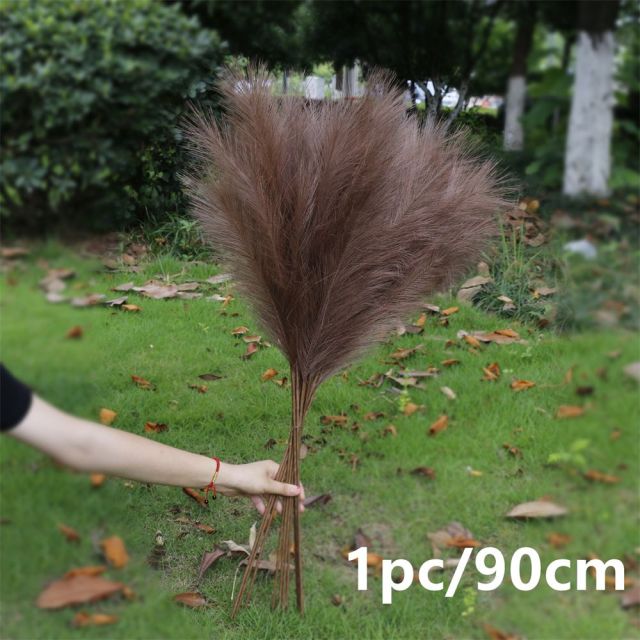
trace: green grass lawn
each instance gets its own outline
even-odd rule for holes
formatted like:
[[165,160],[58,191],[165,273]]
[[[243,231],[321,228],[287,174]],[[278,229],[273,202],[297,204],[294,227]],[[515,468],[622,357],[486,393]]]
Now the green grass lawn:
[[[219,499],[206,511],[177,489],[108,479],[100,488],[92,488],[87,477],[58,467],[46,457],[5,437],[1,439],[2,488],[1,565],[2,638],[486,638],[485,623],[531,640],[569,638],[598,640],[639,637],[635,614],[620,609],[619,594],[590,591],[556,593],[545,587],[522,593],[507,584],[493,592],[478,592],[473,585],[481,577],[468,570],[455,598],[425,591],[418,585],[395,596],[392,606],[381,605],[380,578],[370,577],[368,593],[356,591],[356,572],[339,553],[359,527],[374,540],[374,552],[419,564],[433,555],[427,534],[459,520],[484,545],[498,547],[508,557],[517,547],[530,546],[539,551],[544,565],[555,558],[579,559],[593,553],[604,559],[638,555],[638,388],[621,370],[640,356],[637,335],[621,331],[555,336],[464,307],[443,326],[431,315],[422,334],[397,336],[321,388],[306,423],[310,452],[302,466],[307,495],[331,493],[332,501],[303,514],[307,614],[270,612],[270,577],[261,576],[252,606],[230,621],[231,594],[237,560],[223,558],[196,584],[200,556],[221,540],[245,541],[257,515],[248,501]],[[37,283],[45,272],[36,260],[45,258],[51,267],[74,267],[78,273],[68,286],[75,293],[108,292],[111,287],[133,279],[138,284],[161,273],[179,282],[205,278],[219,271],[215,266],[187,265],[173,258],[155,259],[137,273],[105,272],[98,260],[80,257],[51,243],[35,250],[22,266],[2,276],[2,358],[9,367],[47,400],[74,414],[96,420],[102,406],[118,412],[114,427],[142,434],[145,421],[167,423],[169,430],[151,436],[164,443],[236,462],[281,457],[288,429],[289,391],[259,377],[270,366],[287,375],[284,359],[275,348],[263,348],[248,361],[240,358],[247,345],[230,333],[239,324],[259,332],[246,305],[236,298],[223,312],[222,303],[208,300],[150,300],[132,294],[128,300],[144,308],[138,314],[100,306],[81,309],[47,303]],[[119,622],[110,627],[71,629],[72,610],[40,611],[34,603],[43,586],[72,567],[101,563],[95,541],[107,535],[121,535],[132,559],[123,570],[110,569],[105,576],[126,582],[138,596],[133,602],[118,598],[80,608],[117,614]],[[410,401],[425,407],[408,417],[402,414],[400,397],[387,382],[378,389],[357,383],[392,367],[388,362],[393,350],[424,344],[423,348],[401,364],[417,371],[439,366],[441,375],[408,392]],[[515,521],[504,518],[511,506],[547,495],[571,512],[557,521]],[[568,452],[578,440],[587,440],[584,466],[620,477],[618,484],[589,483],[576,468],[549,467],[550,454]],[[509,327],[518,331],[527,344],[487,345],[475,352],[455,336],[459,330],[491,330]],[[213,606],[192,611],[173,602],[173,594],[199,589]],[[147,562],[158,530],[166,539],[166,567],[154,570]],[[174,522],[178,514],[213,525],[217,531],[212,536]],[[561,404],[586,406],[584,416],[560,421],[554,414]],[[224,376],[201,394],[188,387],[208,371]],[[346,428],[324,428],[319,418],[344,412],[350,417]],[[498,361],[503,373],[497,382],[482,381],[482,367]],[[57,529],[58,522],[74,527],[83,537],[78,544],[68,543]],[[446,412],[450,427],[433,438],[426,435],[430,425]],[[552,531],[572,536],[565,549],[554,549],[546,539]],[[517,393],[509,388],[513,378],[535,381],[536,387]],[[132,373],[154,382],[156,390],[142,390],[131,382]],[[435,480],[409,474],[420,465],[434,468]],[[83,337],[75,341],[64,336],[73,325],[83,326]],[[579,397],[578,387],[593,386],[593,396]],[[386,418],[364,420],[366,412],[385,412]],[[523,457],[514,457],[502,445],[518,446]],[[451,401],[439,390],[445,385],[458,396]],[[382,434],[388,424],[396,425],[397,436]],[[457,366],[441,367],[445,359],[459,359]],[[279,442],[269,451],[264,446],[271,437]],[[342,606],[331,604],[334,595],[342,596]],[[572,366],[573,381],[562,383]]]

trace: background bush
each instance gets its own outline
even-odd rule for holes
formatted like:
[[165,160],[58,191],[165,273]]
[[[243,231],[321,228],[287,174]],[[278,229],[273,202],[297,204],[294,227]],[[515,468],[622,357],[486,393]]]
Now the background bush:
[[61,222],[103,228],[131,223],[149,214],[158,219],[182,209],[182,197],[176,175],[181,159],[177,128],[187,100],[208,97],[207,91],[221,57],[219,39],[213,31],[203,29],[196,18],[186,16],[177,6],[150,0],[130,0],[126,2],[82,0],[5,0],[0,6],[2,24],[0,77],[3,105],[0,121],[3,133],[1,205],[11,227],[44,230]]

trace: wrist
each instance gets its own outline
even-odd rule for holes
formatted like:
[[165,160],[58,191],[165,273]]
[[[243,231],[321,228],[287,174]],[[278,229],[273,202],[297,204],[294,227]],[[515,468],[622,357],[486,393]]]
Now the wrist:
[[235,484],[234,478],[234,474],[236,466],[232,464],[221,462],[217,478],[216,486],[218,492],[226,495],[233,493]]

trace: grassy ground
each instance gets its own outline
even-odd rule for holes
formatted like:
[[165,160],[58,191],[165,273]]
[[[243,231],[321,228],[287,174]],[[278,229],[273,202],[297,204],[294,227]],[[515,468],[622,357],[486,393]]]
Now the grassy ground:
[[[333,500],[303,516],[307,615],[273,613],[268,609],[269,577],[262,578],[253,605],[232,622],[228,616],[236,561],[223,559],[195,584],[201,554],[223,540],[245,541],[256,516],[247,502],[220,499],[206,512],[178,489],[111,480],[93,489],[86,477],[60,468],[40,454],[3,437],[0,442],[2,516],[10,521],[1,527],[2,637],[11,638],[381,638],[484,638],[483,623],[532,639],[580,638],[593,640],[638,637],[633,615],[620,609],[618,595],[593,591],[557,593],[545,588],[520,593],[507,584],[495,592],[478,592],[473,585],[480,578],[469,571],[455,597],[426,592],[418,585],[395,596],[392,606],[381,606],[379,578],[371,578],[369,592],[357,592],[355,571],[339,554],[359,527],[374,540],[374,550],[389,558],[406,558],[416,565],[433,556],[427,534],[458,520],[481,542],[509,554],[523,545],[538,549],[545,564],[555,558],[578,559],[593,553],[602,558],[633,556],[638,545],[638,469],[639,455],[637,386],[621,370],[640,355],[636,335],[619,330],[559,337],[464,307],[444,326],[429,317],[423,335],[400,335],[322,387],[307,421],[311,450],[302,467],[308,495],[331,492]],[[118,411],[115,427],[141,433],[146,420],[167,423],[168,431],[150,436],[168,444],[238,462],[282,455],[282,442],[268,452],[263,446],[271,437],[281,442],[288,432],[289,391],[259,377],[269,366],[285,372],[284,358],[274,348],[261,350],[249,360],[239,358],[247,346],[230,333],[238,324],[257,329],[247,308],[236,298],[222,315],[219,301],[129,299],[144,308],[139,314],[99,307],[80,309],[47,303],[36,284],[45,271],[35,263],[42,257],[53,267],[75,267],[78,292],[104,292],[128,279],[140,283],[160,273],[179,281],[208,278],[216,267],[188,266],[171,258],[153,260],[139,273],[106,273],[97,260],[79,258],[55,245],[46,245],[2,280],[2,358],[12,370],[58,407],[94,420],[103,406]],[[93,540],[112,533],[123,537],[132,559],[127,567],[106,573],[129,584],[139,596],[132,602],[117,599],[83,608],[117,614],[120,619],[113,627],[70,629],[71,611],[47,612],[36,609],[34,601],[43,586],[72,567],[100,562]],[[399,398],[386,383],[379,390],[357,383],[392,367],[387,362],[394,349],[424,344],[424,348],[402,363],[411,369],[442,368],[440,377],[426,380],[426,389],[409,389],[410,401],[425,407],[408,417],[401,414]],[[548,495],[571,510],[559,521],[512,521],[503,517],[513,505]],[[549,467],[549,455],[567,452],[580,439],[587,439],[586,467],[619,476],[619,484],[589,483],[576,468]],[[475,352],[456,337],[457,331],[508,327],[518,330],[528,344],[488,345]],[[172,601],[173,594],[198,588],[214,605],[202,610],[185,609]],[[158,530],[166,539],[167,567],[156,571],[146,562]],[[214,525],[218,531],[211,536],[175,522],[176,513]],[[201,395],[188,387],[207,371],[225,376]],[[321,415],[348,414],[349,426],[322,432]],[[584,416],[561,421],[553,416],[562,404],[587,406]],[[498,361],[503,374],[498,382],[481,381],[483,365]],[[446,412],[451,426],[433,438],[426,436],[430,423]],[[56,529],[61,521],[83,535],[79,544],[68,543]],[[572,541],[559,551],[546,540],[552,531],[570,535]],[[515,377],[534,381],[538,386],[516,394],[508,386]],[[153,381],[156,391],[145,391],[131,383],[132,373]],[[420,465],[435,469],[433,481],[407,473]],[[73,325],[82,325],[85,334],[78,341],[64,338]],[[594,386],[592,397],[578,397],[577,386]],[[453,402],[438,390],[445,384],[458,394]],[[365,412],[385,412],[386,417],[367,422]],[[381,435],[390,422],[397,427],[397,437]],[[504,443],[520,448],[523,457],[509,455]],[[461,363],[445,368],[439,363],[452,357]],[[342,606],[331,604],[335,594],[342,596]],[[562,383],[572,366],[573,382]]]

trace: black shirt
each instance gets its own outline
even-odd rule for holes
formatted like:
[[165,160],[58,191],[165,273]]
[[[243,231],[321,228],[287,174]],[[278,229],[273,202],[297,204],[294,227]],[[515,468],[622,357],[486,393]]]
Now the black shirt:
[[6,431],[18,425],[26,415],[30,408],[32,399],[32,393],[29,388],[18,380],[6,369],[4,365],[0,364],[0,431]]

